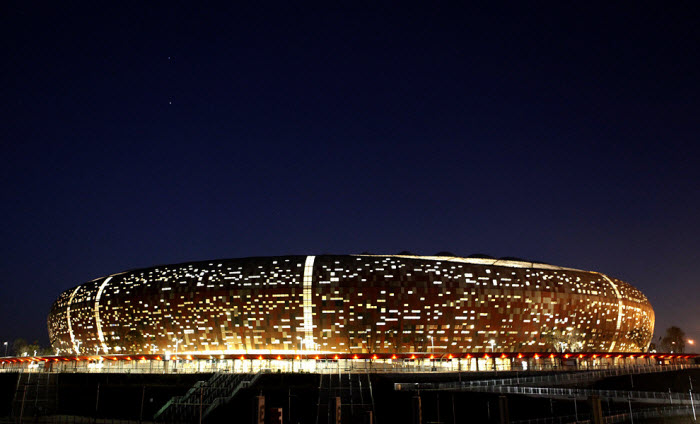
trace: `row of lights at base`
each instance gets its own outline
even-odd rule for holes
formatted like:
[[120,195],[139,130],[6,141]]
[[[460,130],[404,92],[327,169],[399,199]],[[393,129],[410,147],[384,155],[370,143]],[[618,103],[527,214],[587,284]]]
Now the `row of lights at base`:
[[[217,355],[198,354],[192,355],[175,355],[165,358],[165,360],[200,360],[227,359],[250,360],[350,360],[412,360],[423,359],[445,361],[456,359],[483,359],[498,358],[502,359],[515,358],[520,359],[529,358],[536,359],[547,358],[582,359],[589,358],[593,359],[614,358],[687,359],[696,357],[698,355],[649,354],[609,353],[591,353],[587,354],[579,353],[510,353],[493,354],[483,353],[461,353],[440,355],[428,354],[340,354],[330,355],[326,354],[318,355],[276,355],[272,354],[241,356],[227,354]],[[150,360],[164,361],[162,355],[119,355],[106,355],[104,356],[61,356],[39,357],[21,357],[0,359],[0,363],[34,362],[41,361],[48,362],[71,361],[97,361],[106,359],[115,361]]]

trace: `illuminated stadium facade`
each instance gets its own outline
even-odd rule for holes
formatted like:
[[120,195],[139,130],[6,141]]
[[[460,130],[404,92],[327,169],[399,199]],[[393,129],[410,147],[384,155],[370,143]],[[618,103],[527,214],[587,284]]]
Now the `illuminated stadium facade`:
[[170,353],[213,354],[286,354],[308,351],[327,354],[385,354],[485,352],[543,352],[557,350],[589,352],[638,352],[647,346],[653,333],[654,312],[646,297],[631,285],[600,273],[520,261],[439,256],[429,257],[406,255],[325,255],[269,257],[217,260],[160,266],[124,272],[94,280],[63,292],[52,306],[47,322],[52,347],[61,353],[86,354]]

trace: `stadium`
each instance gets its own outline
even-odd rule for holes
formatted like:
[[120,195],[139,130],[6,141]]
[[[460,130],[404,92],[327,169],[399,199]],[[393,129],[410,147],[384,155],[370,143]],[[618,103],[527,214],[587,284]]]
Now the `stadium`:
[[655,314],[646,296],[629,284],[601,273],[515,260],[444,256],[384,255],[355,255],[283,256],[216,260],[159,266],[123,272],[89,281],[62,293],[52,306],[48,319],[50,341],[57,354],[90,355],[158,354],[295,355],[302,352],[329,355],[414,354],[457,355],[467,352],[644,352],[652,338]]

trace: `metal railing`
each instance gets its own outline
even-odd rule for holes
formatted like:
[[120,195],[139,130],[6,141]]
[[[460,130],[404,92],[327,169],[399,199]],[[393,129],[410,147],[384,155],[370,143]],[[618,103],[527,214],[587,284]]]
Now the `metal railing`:
[[[317,373],[344,372],[379,373],[458,372],[495,372],[502,371],[525,372],[562,372],[625,369],[641,367],[659,367],[650,364],[651,358],[630,359],[632,366],[627,360],[623,363],[613,358],[604,358],[594,361],[573,359],[568,362],[557,359],[546,358],[524,361],[511,357],[504,359],[499,357],[489,358],[442,358],[431,360],[426,358],[410,359],[342,359],[338,360],[305,358],[299,360],[217,359],[169,360],[165,361],[152,359],[138,360],[118,360],[108,357],[103,357],[99,360],[62,360],[58,362],[45,363],[41,361],[31,363],[25,362],[0,365],[0,372],[104,373],[137,373],[141,374],[202,373],[228,372],[239,373],[252,373],[264,368],[286,372],[310,372]],[[660,365],[670,370],[677,365]],[[681,362],[691,362],[687,360],[677,360]]]
[[[690,394],[681,393],[634,391],[562,388],[529,387],[505,386],[485,386],[481,387],[470,387],[461,388],[461,390],[504,394],[515,394],[531,396],[554,398],[585,399],[595,395],[605,399],[628,400],[639,402],[644,402],[663,403],[667,402],[679,404],[691,404]],[[700,394],[693,394],[692,400],[697,403],[700,399]]]
[[[632,412],[632,416],[636,419],[672,417],[675,416],[692,416],[692,408],[688,406],[667,406],[665,407],[649,408],[637,410]],[[578,413],[580,414],[540,418],[536,418],[520,420],[512,420],[511,424],[591,424],[591,414],[587,413]],[[609,413],[603,417],[603,422],[607,424],[630,422],[630,411],[620,411]]]
[[[700,365],[692,365],[681,364],[677,365],[666,365],[662,366],[656,365],[634,366],[622,367],[591,371],[576,371],[555,373],[541,376],[532,376],[497,379],[475,380],[456,382],[432,383],[422,383],[417,387],[422,390],[447,390],[468,387],[501,386],[544,385],[552,386],[574,384],[611,377],[624,375],[645,374],[690,369],[699,369]],[[411,389],[409,384],[407,388]]]

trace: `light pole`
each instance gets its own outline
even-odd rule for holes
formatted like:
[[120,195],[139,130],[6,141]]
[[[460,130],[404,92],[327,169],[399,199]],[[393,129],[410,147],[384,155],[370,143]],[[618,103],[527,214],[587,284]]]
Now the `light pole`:
[[691,403],[692,413],[693,411],[693,417],[694,421],[697,421],[696,413],[693,396],[692,391],[693,387],[692,384],[692,380],[690,376],[689,377],[689,395]]
[[175,339],[175,366],[175,370],[177,370],[177,363],[179,360],[179,358],[177,356],[178,347],[179,343],[183,340],[179,339]]
[[[431,341],[431,362],[432,362],[432,357],[434,354],[434,340],[432,335],[428,335]],[[436,371],[436,367],[434,363],[432,363],[431,364],[431,369],[432,371]]]
[[5,350],[5,355],[3,356],[7,357],[8,342],[6,342],[8,341],[4,342]]
[[631,398],[628,398],[628,402],[630,414],[630,418],[631,424],[634,424],[633,411],[632,412]]

